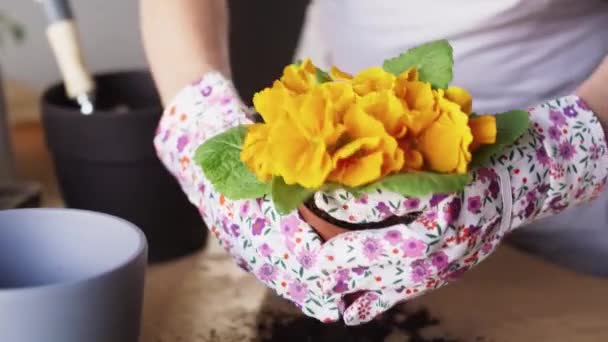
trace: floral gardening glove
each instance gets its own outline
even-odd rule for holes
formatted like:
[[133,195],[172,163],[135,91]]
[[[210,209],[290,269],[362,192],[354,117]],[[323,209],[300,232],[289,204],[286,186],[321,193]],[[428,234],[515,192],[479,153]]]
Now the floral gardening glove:
[[[319,258],[322,242],[314,230],[295,213],[281,217],[275,210],[269,198],[233,201],[221,195],[204,176],[199,166],[192,160],[199,145],[208,139],[235,126],[251,122],[249,109],[242,104],[232,85],[218,73],[208,73],[200,81],[185,88],[167,108],[161,120],[155,140],[159,157],[178,180],[192,203],[198,207],[207,225],[223,247],[230,253],[241,268],[252,273],[263,283],[300,307],[306,314],[327,322],[338,320],[340,316],[335,295],[323,293],[318,265],[324,262]],[[225,170],[228,175],[231,170]]]
[[[198,146],[206,140],[234,126],[252,122],[230,83],[217,73],[209,73],[200,81],[184,89],[168,107],[161,121],[155,142],[160,158],[180,182],[190,201],[199,207],[202,216],[225,249],[231,253],[239,265],[282,296],[297,304],[306,314],[327,322],[339,320],[340,314],[349,325],[364,323],[398,303],[439,287],[456,278],[490,254],[506,233],[535,219],[550,215],[591,199],[600,193],[608,173],[608,156],[603,132],[595,116],[578,97],[570,96],[530,109],[532,128],[487,167],[474,172],[474,179],[461,194],[434,195],[421,198],[407,198],[389,191],[368,194],[356,199],[344,191],[315,194],[314,206],[337,221],[361,224],[393,224],[385,228],[354,231],[339,235],[323,244],[316,232],[295,212],[282,217],[278,215],[269,198],[235,201],[227,200],[215,190],[192,159]],[[415,213],[415,220],[407,224],[395,223],[391,219]]]
[[346,324],[358,324],[366,322],[401,301],[413,298],[450,282],[487,257],[509,231],[543,217],[558,213],[565,209],[590,200],[598,196],[605,184],[608,173],[608,157],[604,135],[596,117],[577,96],[568,96],[531,109],[530,114],[533,125],[530,130],[489,165],[474,172],[474,179],[461,194],[442,195],[438,194],[421,198],[406,198],[396,193],[378,192],[355,199],[342,189],[330,194],[315,194],[315,206],[336,220],[344,222],[378,222],[416,212],[421,212],[414,222],[380,229],[351,232],[334,237],[323,246],[321,258],[328,261],[320,265],[325,276],[323,283],[324,290],[330,293],[350,294],[341,308]]

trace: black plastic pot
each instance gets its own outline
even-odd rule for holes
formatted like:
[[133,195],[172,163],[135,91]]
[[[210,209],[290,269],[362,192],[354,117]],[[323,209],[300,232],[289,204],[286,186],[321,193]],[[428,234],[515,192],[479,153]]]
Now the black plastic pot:
[[159,98],[149,73],[143,71],[102,74],[96,77],[97,87],[96,111],[91,115],[82,115],[74,102],[66,98],[63,84],[54,85],[45,92],[42,99],[43,120],[48,146],[53,156],[56,173],[65,203],[71,208],[86,209],[116,215],[132,222],[143,230],[149,242],[150,261],[159,261],[184,255],[201,247],[205,242],[207,230],[196,208],[190,204],[172,175],[168,172],[157,158],[153,145],[153,138],[162,110]]

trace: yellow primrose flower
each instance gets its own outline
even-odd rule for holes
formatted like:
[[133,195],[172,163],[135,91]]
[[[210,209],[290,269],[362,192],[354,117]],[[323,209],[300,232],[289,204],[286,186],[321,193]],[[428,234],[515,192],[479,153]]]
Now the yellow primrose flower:
[[409,171],[413,170],[418,171],[422,170],[424,165],[424,161],[422,153],[414,147],[414,142],[410,139],[403,139],[398,142],[400,147],[404,153],[404,164],[403,171]]
[[[338,107],[331,100],[332,92],[323,92],[323,88],[317,86],[300,98],[299,105],[295,111],[288,113],[289,120],[293,122],[308,139],[318,139],[323,141],[327,146],[331,146],[335,144],[345,130],[344,126],[339,123],[340,116],[335,112]],[[287,130],[284,134],[291,134]]]
[[341,121],[344,113],[356,100],[356,96],[351,85],[343,82],[327,82],[320,85],[319,87],[323,93],[323,95],[330,104],[326,109],[332,110],[336,115],[335,120]]
[[462,174],[466,173],[468,165],[471,159],[471,154],[468,148],[472,142],[473,138],[471,131],[468,125],[468,116],[460,108],[460,106],[442,97],[438,97],[437,107],[440,112],[438,118],[422,131],[417,141],[421,153],[423,154],[425,162],[431,170],[444,173],[457,173]]
[[352,81],[353,77],[352,75],[348,73],[343,71],[337,67],[336,66],[332,66],[329,73],[331,78],[334,80],[341,81]]
[[465,174],[472,158],[471,151],[483,144],[491,144],[496,142],[496,119],[492,116],[469,118],[472,108],[472,97],[466,90],[456,87],[434,90],[429,82],[420,82],[417,68],[412,67],[396,77],[379,67],[368,68],[353,76],[333,66],[329,74],[333,81],[319,84],[316,77],[317,69],[308,58],[300,64],[287,66],[281,78],[269,88],[255,94],[253,101],[255,107],[266,123],[249,125],[240,158],[259,180],[268,181],[274,176],[281,176],[287,184],[297,184],[310,189],[318,189],[328,180],[353,187],[369,184],[390,173],[427,170],[436,172]]
[[394,89],[395,95],[399,98],[405,100],[408,89],[407,89],[410,83],[419,81],[419,74],[416,68],[412,67],[405,71],[400,74],[397,78],[395,82]]
[[478,117],[472,118],[469,119],[469,126],[471,130],[473,137],[473,142],[470,148],[473,151],[477,149],[480,145],[485,144],[494,144],[496,141],[497,132],[496,119],[493,115],[483,115]]
[[335,121],[336,114],[327,106],[331,105],[320,88],[314,88],[308,93],[304,95],[296,111],[292,112],[278,120],[272,127],[269,140],[269,152],[268,157],[272,159],[273,169],[277,175],[282,176],[286,184],[299,184],[304,187],[312,189],[317,189],[323,184],[332,168],[332,160],[328,151],[338,140],[345,130],[344,126]]
[[383,176],[402,169],[404,161],[403,151],[399,147],[396,140],[386,132],[382,123],[370,115],[364,112],[360,106],[356,105],[350,107],[344,118],[344,123],[348,137],[353,140],[340,148],[333,154],[333,170],[329,176],[330,180],[349,186],[358,186],[372,182]]
[[301,94],[306,92],[317,84],[316,75],[317,69],[310,59],[306,59],[299,65],[293,64],[284,68],[283,74],[280,80],[284,84],[286,88],[298,94]]
[[405,109],[403,103],[396,97],[392,91],[381,91],[370,93],[360,98],[359,102],[364,111],[380,121],[388,133],[392,136],[398,139],[404,137],[407,132]]
[[321,139],[307,139],[308,132],[302,132],[300,128],[293,121],[283,118],[272,127],[269,143],[270,156],[273,160],[273,164],[276,174],[282,176],[286,184],[299,184],[304,187],[312,189],[319,188],[325,181],[332,167],[332,161],[330,156],[327,152],[327,146]]
[[423,169],[424,163],[423,156],[421,152],[417,150],[410,150],[404,151],[404,169],[407,170],[412,170],[419,171]]
[[260,180],[264,182],[268,181],[273,177],[272,164],[272,159],[269,148],[268,139],[270,132],[270,125],[266,124],[252,124],[247,127],[247,133],[242,148],[241,159],[246,165],[256,176]]
[[409,81],[409,79],[414,79],[411,74],[415,72],[415,68],[411,73],[398,79],[395,91],[396,95],[400,98],[405,108],[404,120],[412,136],[416,136],[438,117],[438,113],[435,108],[436,99],[430,83],[415,81]]
[[355,92],[361,96],[365,96],[371,92],[388,90],[392,90],[396,79],[394,75],[387,72],[380,67],[374,67],[363,70],[352,79],[352,85]]
[[397,78],[395,86],[395,91],[399,97],[404,97],[405,92],[401,93],[399,92],[403,89],[401,89],[402,86],[408,82],[412,82],[419,81],[419,73],[416,67],[410,67],[410,68],[401,73]]
[[464,89],[457,87],[451,87],[448,88],[445,92],[445,97],[449,100],[457,104],[461,107],[462,111],[466,113],[466,114],[470,114],[472,110],[472,96]]
[[381,141],[381,137],[368,137],[355,140],[341,147],[333,156],[333,169],[329,176],[329,180],[337,182],[341,184],[353,187],[359,186],[374,181],[382,176],[382,167],[384,159],[383,151],[379,148]]
[[275,81],[272,87],[268,88],[256,93],[253,98],[253,103],[256,110],[262,117],[265,123],[272,123],[277,121],[281,117],[285,115],[289,112],[295,112],[297,104],[296,98],[297,96],[289,91],[280,81]]

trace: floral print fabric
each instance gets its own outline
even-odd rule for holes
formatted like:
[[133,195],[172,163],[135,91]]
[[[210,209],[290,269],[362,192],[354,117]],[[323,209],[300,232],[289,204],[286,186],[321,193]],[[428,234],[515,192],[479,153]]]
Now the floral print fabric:
[[603,190],[608,172],[608,155],[604,135],[596,117],[577,96],[567,96],[530,109],[532,127],[519,141],[485,167],[475,171],[470,185],[460,194],[437,194],[421,198],[407,198],[394,193],[380,191],[355,198],[343,191],[315,194],[315,204],[338,220],[360,223],[381,221],[394,215],[422,212],[412,224],[349,232],[323,242],[312,228],[295,211],[285,216],[278,215],[269,198],[233,201],[216,192],[192,159],[198,146],[207,139],[236,125],[250,123],[249,109],[243,106],[230,82],[217,73],[210,73],[181,91],[167,108],[158,127],[155,143],[160,158],[178,180],[192,203],[198,207],[209,228],[238,264],[280,295],[292,301],[306,314],[326,322],[336,321],[342,316],[346,324],[352,325],[367,322],[399,302],[413,298],[453,281],[492,253],[505,235],[512,229],[594,198]]

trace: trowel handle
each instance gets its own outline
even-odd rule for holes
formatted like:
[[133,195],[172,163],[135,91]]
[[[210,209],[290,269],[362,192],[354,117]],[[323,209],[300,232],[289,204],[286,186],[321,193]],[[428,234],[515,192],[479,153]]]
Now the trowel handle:
[[90,72],[85,64],[80,43],[80,39],[77,27],[69,4],[67,0],[39,0],[44,6],[49,22],[47,29],[47,37],[63,77],[68,97],[75,99],[86,94],[92,94],[96,88]]

